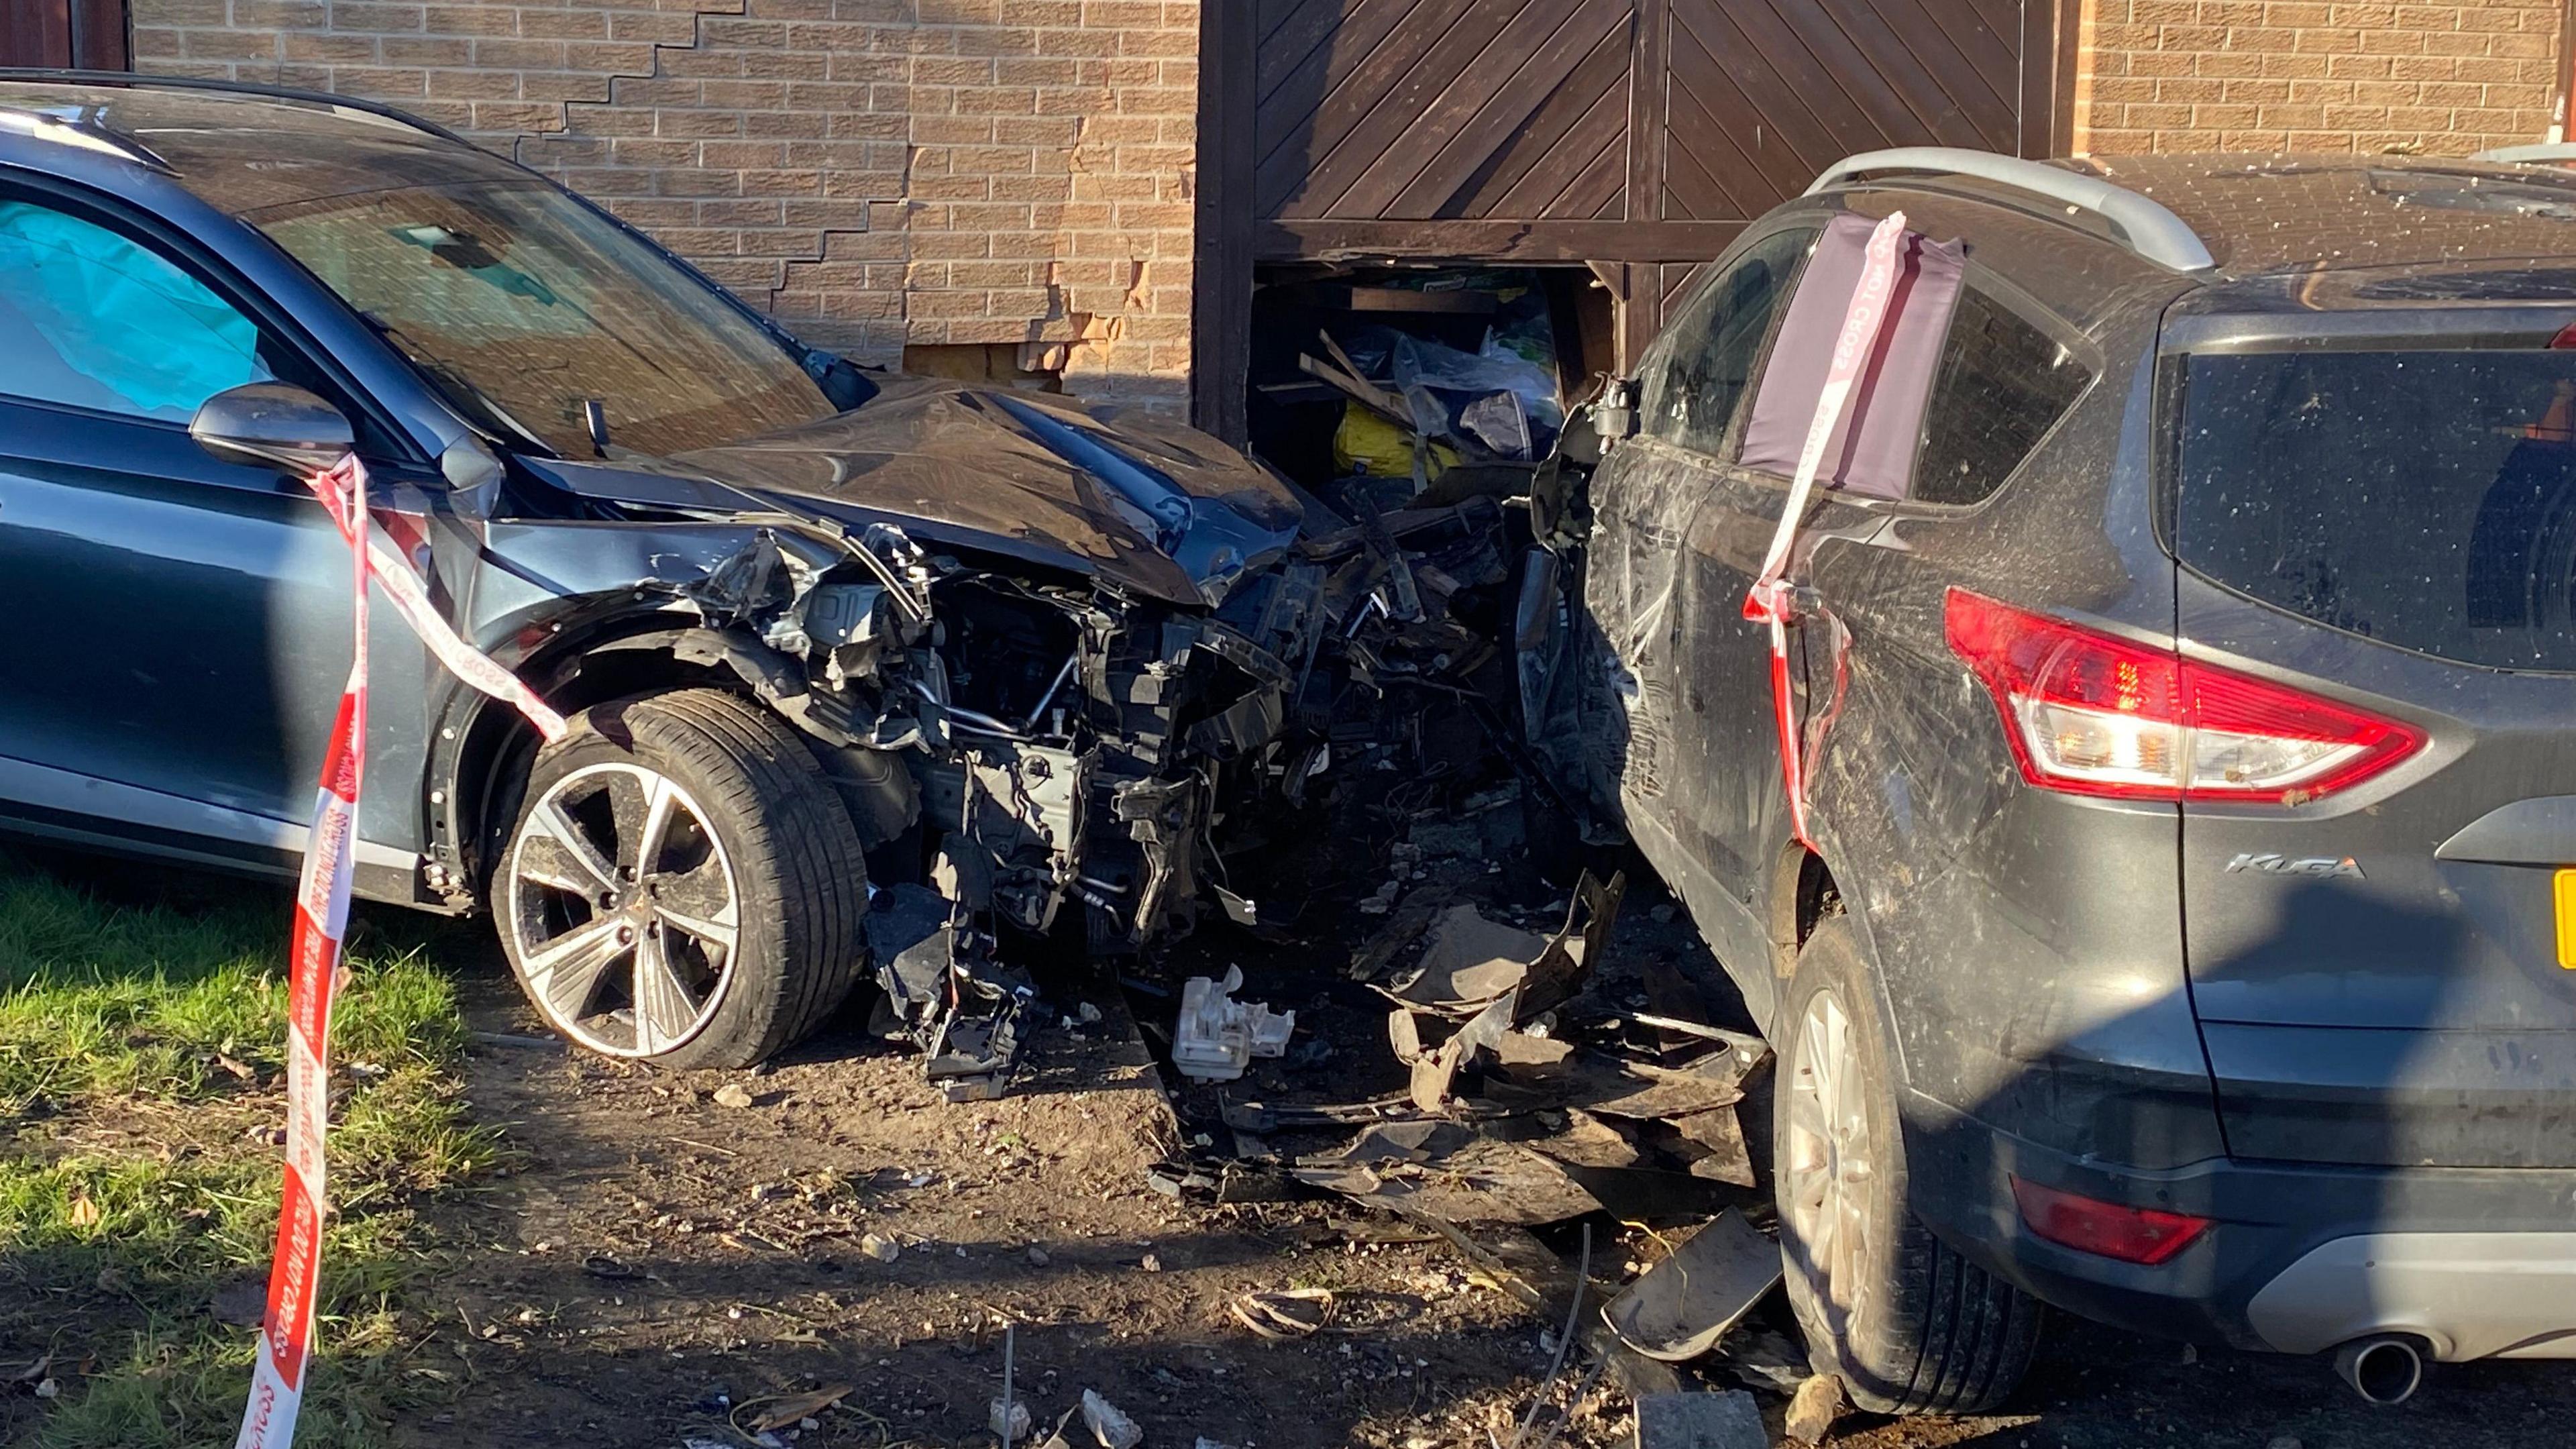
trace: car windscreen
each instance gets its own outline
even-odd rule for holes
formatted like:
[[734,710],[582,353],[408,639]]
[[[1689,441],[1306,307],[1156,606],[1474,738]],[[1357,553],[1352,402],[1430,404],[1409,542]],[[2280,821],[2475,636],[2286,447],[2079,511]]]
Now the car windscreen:
[[479,180],[451,185],[412,185],[304,200],[247,214],[250,221],[365,317],[466,409],[524,433],[564,456],[588,456],[593,449],[584,404],[600,403],[612,445],[659,455],[710,446],[832,415],[835,406],[784,345],[704,283],[569,196],[538,182],[500,184]]
[[2331,627],[2446,659],[2507,669],[2576,670],[2576,351],[2325,351],[2193,356],[2188,359],[2172,502],[2175,549],[2183,564],[2228,587]]

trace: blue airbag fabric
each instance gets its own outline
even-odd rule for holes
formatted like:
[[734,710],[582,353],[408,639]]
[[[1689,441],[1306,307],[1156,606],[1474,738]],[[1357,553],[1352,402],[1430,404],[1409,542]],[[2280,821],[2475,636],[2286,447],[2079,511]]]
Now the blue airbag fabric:
[[0,394],[183,421],[211,394],[271,376],[258,359],[256,327],[180,268],[112,231],[41,206],[0,202]]

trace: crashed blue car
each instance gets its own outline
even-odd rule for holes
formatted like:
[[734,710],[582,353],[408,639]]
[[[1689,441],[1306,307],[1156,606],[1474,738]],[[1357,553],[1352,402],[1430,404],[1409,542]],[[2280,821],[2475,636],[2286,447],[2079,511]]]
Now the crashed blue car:
[[450,622],[574,721],[555,746],[439,670],[404,630],[379,630],[357,887],[363,897],[490,917],[530,1000],[556,1030],[591,1051],[676,1065],[744,1066],[811,1030],[869,970],[954,1095],[993,1089],[1007,1067],[1028,985],[997,945],[1059,935],[1098,954],[1131,951],[1190,925],[1213,832],[1262,797],[1297,792],[1330,750],[1312,707],[1319,658],[1365,647],[1400,559],[1383,524],[1321,517],[1266,468],[1186,428],[1097,416],[1060,398],[869,372],[796,339],[612,217],[531,172],[400,113],[327,97],[194,82],[20,75],[0,81],[0,596],[17,617],[71,623],[67,648],[10,650],[0,665],[0,827],[132,853],[291,873],[349,647],[346,550],[300,478],[355,450],[390,536],[420,564]]

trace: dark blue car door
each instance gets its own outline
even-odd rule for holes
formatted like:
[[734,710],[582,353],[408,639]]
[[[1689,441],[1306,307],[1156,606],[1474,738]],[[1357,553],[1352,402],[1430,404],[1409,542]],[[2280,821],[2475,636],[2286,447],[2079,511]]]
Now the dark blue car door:
[[[0,184],[0,615],[15,626],[0,654],[0,808],[16,825],[78,836],[115,837],[215,857],[285,864],[300,842],[326,733],[350,660],[349,562],[346,547],[302,485],[271,470],[219,462],[196,444],[185,427],[199,402],[222,388],[273,378],[314,385],[293,349],[253,320],[166,242],[113,215]],[[417,673],[417,646],[398,630],[377,630],[376,662]]]

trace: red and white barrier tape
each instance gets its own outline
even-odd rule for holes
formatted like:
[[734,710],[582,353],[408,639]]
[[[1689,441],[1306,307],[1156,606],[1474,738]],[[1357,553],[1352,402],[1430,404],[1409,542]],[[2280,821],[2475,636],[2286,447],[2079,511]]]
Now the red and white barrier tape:
[[1902,212],[1891,213],[1874,228],[1867,243],[1862,271],[1832,354],[1828,371],[1785,503],[1761,569],[1743,604],[1743,618],[1769,625],[1772,685],[1783,774],[1794,839],[1814,850],[1807,826],[1805,770],[1789,672],[1787,626],[1796,619],[1793,591],[1785,578],[1795,538],[1825,453],[1868,358],[1874,351],[1895,285],[1906,220]]
[[248,1404],[235,1449],[283,1449],[291,1443],[309,1365],[327,1196],[323,1169],[328,1105],[328,1029],[350,897],[366,738],[369,580],[371,576],[432,653],[470,686],[515,706],[550,741],[561,737],[565,722],[516,677],[462,640],[431,607],[421,578],[409,563],[377,542],[366,504],[366,470],[354,457],[308,482],[352,546],[354,658],[330,735],[296,899],[290,946],[286,1146],[280,1222],[264,1319]]

